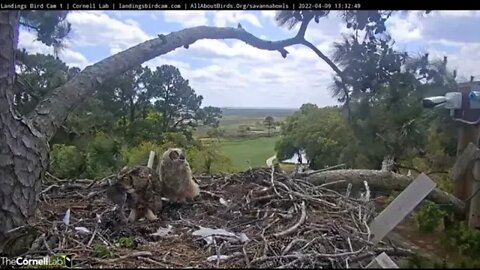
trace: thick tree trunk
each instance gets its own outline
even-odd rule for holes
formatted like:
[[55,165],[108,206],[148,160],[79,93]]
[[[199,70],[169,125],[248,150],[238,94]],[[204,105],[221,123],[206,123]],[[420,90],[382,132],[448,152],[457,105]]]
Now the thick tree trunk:
[[[363,188],[363,181],[367,181],[368,185],[372,190],[387,191],[401,191],[407,187],[414,179],[406,176],[386,171],[366,170],[334,170],[330,171],[326,171],[311,175],[306,179],[316,185],[331,183],[333,183],[327,187],[339,190],[347,188],[348,183],[352,183],[352,188]],[[433,192],[429,194],[427,198],[439,204],[452,206],[456,214],[464,215],[465,211],[465,203],[461,200],[452,195],[437,188]],[[341,180],[345,180],[342,182],[338,182]]]
[[29,248],[34,236],[29,230],[19,229],[11,232],[11,230],[29,224],[36,208],[37,196],[41,188],[41,180],[48,163],[48,144],[44,137],[27,122],[23,120],[17,115],[13,102],[13,86],[15,75],[14,63],[15,51],[18,41],[18,11],[1,11],[0,16],[0,206],[0,253],[9,254],[17,254]]

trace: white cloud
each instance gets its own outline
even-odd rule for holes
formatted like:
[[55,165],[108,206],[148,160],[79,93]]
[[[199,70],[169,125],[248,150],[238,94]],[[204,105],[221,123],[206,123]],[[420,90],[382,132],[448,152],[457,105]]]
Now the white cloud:
[[[189,50],[179,50],[175,52],[175,58],[193,59],[191,57],[206,60],[209,64],[199,67],[188,66],[183,63],[175,63],[185,78],[189,79],[192,86],[198,93],[204,96],[204,104],[217,106],[272,107],[297,107],[306,102],[312,102],[323,106],[337,104],[326,88],[331,82],[331,69],[308,48],[299,46],[287,48],[290,53],[285,60],[278,51],[267,51],[258,49],[239,41],[235,41],[229,46],[224,41],[214,40],[202,40],[190,46]],[[157,63],[167,62],[171,60],[155,60]]]
[[261,13],[262,16],[268,20],[273,23],[275,20],[276,12],[278,11],[272,10],[262,10]]
[[432,58],[437,58],[441,59],[444,55],[448,57],[448,65],[450,69],[456,69],[459,75],[463,77],[468,78],[472,75],[476,77],[476,80],[480,79],[480,71],[478,68],[478,63],[480,60],[480,43],[475,44],[466,44],[460,48],[456,53],[450,53],[443,50],[430,50],[429,52]]
[[[339,40],[343,34],[351,32],[351,31],[347,29],[339,16],[338,12],[333,11],[326,17],[321,17],[318,24],[312,20],[309,24],[305,34],[305,38],[309,41],[315,43],[327,40],[331,42]],[[275,23],[275,27],[277,27],[288,36],[292,36],[298,33],[301,24],[297,23],[291,30],[286,26],[277,26]]]
[[458,48],[463,46],[464,44],[465,43],[450,40],[446,39],[439,39],[435,40],[425,40],[425,43],[432,45],[436,45],[436,44],[453,47],[458,47]]
[[134,27],[140,28],[140,26],[138,22],[132,19],[125,19],[125,23],[129,25],[136,26]]
[[434,13],[437,13],[444,16],[461,17],[479,16],[480,14],[480,12],[475,10],[444,10],[440,11],[434,11]]
[[228,26],[232,27],[236,27],[239,22],[245,21],[255,26],[260,28],[262,26],[257,17],[252,13],[247,12],[243,11],[222,11],[220,12],[215,12],[213,21],[215,26],[223,27]]
[[164,65],[172,65],[178,68],[182,74],[182,76],[186,78],[186,79],[190,79],[188,77],[184,76],[184,73],[189,74],[191,73],[191,67],[189,63],[184,62],[170,59],[161,56],[156,58],[155,58],[142,64],[142,66],[148,66],[148,67],[153,70],[157,68],[156,67]]
[[458,44],[467,42],[474,43],[480,42],[480,28],[476,26],[480,25],[480,12],[476,11],[434,11],[427,15],[421,11],[412,11],[408,12],[403,12],[395,13],[387,22],[387,27],[395,40],[404,43],[412,41],[433,44],[441,44],[449,46],[457,46]]
[[110,54],[113,55],[118,53],[122,51],[123,50],[117,47],[113,47],[111,48],[110,49]]
[[77,46],[106,46],[112,48],[126,49],[152,38],[139,27],[138,23],[131,19],[127,19],[123,21],[111,17],[101,11],[80,11],[69,13],[67,19],[72,25],[72,39]]
[[90,64],[86,57],[80,53],[72,50],[64,49],[66,50],[61,50],[59,53],[59,58],[69,66],[71,67],[73,66],[78,67],[81,69],[85,68],[86,66],[90,65]]
[[[237,40],[210,40],[206,39],[198,41],[191,45],[188,50],[181,48],[147,62],[145,65],[151,68],[164,64],[171,64],[177,67],[185,78],[189,79],[192,86],[198,93],[204,96],[204,105],[225,106],[240,106],[297,107],[306,102],[313,102],[322,106],[337,104],[335,100],[326,89],[331,82],[332,69],[312,51],[304,46],[288,47],[289,55],[285,60],[278,51],[261,50]],[[336,20],[332,22],[325,19],[324,23],[312,25],[309,38],[315,44],[326,53],[330,47],[332,34],[339,36],[340,28]],[[232,24],[236,25],[239,21],[250,21],[254,24],[261,25],[258,19],[263,15],[259,11],[257,16],[251,13],[222,11],[211,13],[214,25],[221,26]],[[182,17],[183,13],[171,11],[169,15],[163,14],[171,21],[181,21],[184,26],[193,26],[194,22],[186,22]],[[264,13],[272,19],[275,13]]]
[[393,37],[397,42],[397,47],[402,48],[410,47],[409,51],[426,53],[427,52],[434,58],[443,58],[443,56],[448,56],[450,68],[457,69],[459,76],[468,78],[472,75],[480,75],[477,64],[480,60],[480,29],[478,25],[480,22],[480,12],[476,11],[433,11],[430,15],[425,15],[418,11],[405,14],[392,16],[388,23],[389,30]]
[[53,54],[53,48],[47,46],[41,42],[36,40],[36,33],[21,29],[19,32],[19,40],[18,47],[22,49],[25,49],[30,53],[51,54]]
[[107,14],[113,14],[115,17],[120,18],[137,18],[145,16],[145,11],[126,10],[117,10],[113,11],[108,11]]
[[[33,54],[38,53],[48,55],[48,54],[53,55],[53,48],[46,45],[36,40],[36,34],[22,29],[19,33],[19,42],[18,47],[22,49],[26,49],[27,52]],[[89,62],[85,56],[78,52],[71,49],[71,44],[69,40],[65,40],[65,47],[59,51],[59,58],[68,65],[78,67],[82,69],[89,65]]]
[[191,27],[205,25],[209,22],[206,16],[206,11],[183,11],[173,10],[171,11],[164,11],[163,15],[166,22],[178,23],[185,27]]
[[413,40],[417,40],[422,38],[422,25],[420,20],[419,22],[418,16],[413,11],[407,14],[407,18],[403,18],[399,15],[395,15],[390,18],[387,22],[387,28],[389,32],[395,40],[408,41]]

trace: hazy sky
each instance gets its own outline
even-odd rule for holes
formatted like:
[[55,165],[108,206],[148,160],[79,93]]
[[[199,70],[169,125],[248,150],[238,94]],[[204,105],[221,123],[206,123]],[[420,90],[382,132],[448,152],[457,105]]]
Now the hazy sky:
[[[239,107],[298,107],[304,103],[310,102],[322,106],[336,104],[336,100],[331,97],[328,87],[332,81],[332,70],[309,49],[303,46],[297,46],[286,48],[290,53],[286,59],[282,58],[280,53],[260,50],[236,40],[202,40],[195,43],[187,50],[182,47],[168,54],[155,58],[145,64],[152,68],[164,64],[171,64],[177,66],[185,78],[189,79],[193,88],[204,97],[204,105]],[[279,40],[294,36],[297,29],[288,30],[277,26],[274,21],[275,11],[73,11],[67,16],[72,25],[72,31],[60,56],[68,65],[83,68],[120,51],[157,36],[188,27],[203,25],[236,27],[239,22],[248,31],[264,39]],[[450,67],[458,69],[460,76],[468,77],[475,74],[480,80],[480,11],[436,11],[425,17],[421,13],[412,11],[407,14],[397,14],[390,19],[387,28],[395,40],[397,47],[415,54],[428,51],[431,56],[448,56]],[[343,34],[348,32],[335,12],[328,17],[321,19],[319,24],[312,22],[307,31],[306,38],[329,56],[333,42],[341,40]],[[53,50],[36,41],[33,33],[20,30],[19,47],[26,48],[29,52],[51,53]]]

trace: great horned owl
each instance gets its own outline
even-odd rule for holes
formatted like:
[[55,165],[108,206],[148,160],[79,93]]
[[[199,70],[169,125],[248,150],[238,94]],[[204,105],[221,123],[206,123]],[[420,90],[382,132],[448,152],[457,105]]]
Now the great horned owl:
[[192,172],[183,150],[179,148],[171,148],[164,152],[160,159],[160,162],[158,167],[160,178],[163,184],[163,196],[174,202],[184,202],[187,200],[192,200],[200,194],[200,190],[198,184],[192,179]]
[[[161,198],[162,194],[162,185],[158,176],[154,170],[145,166],[135,166],[137,167],[130,168],[126,167],[120,172],[115,183],[110,186],[107,190],[107,195],[113,202],[119,206],[120,218],[123,223],[132,222],[144,216],[151,221],[158,219],[154,212],[159,211],[162,207],[162,202]],[[125,204],[131,209],[130,214],[127,221],[124,211]]]

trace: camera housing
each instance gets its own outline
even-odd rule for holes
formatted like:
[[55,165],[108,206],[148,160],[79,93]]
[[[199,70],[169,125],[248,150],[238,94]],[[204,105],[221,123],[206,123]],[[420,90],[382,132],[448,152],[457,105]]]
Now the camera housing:
[[424,108],[432,108],[442,105],[446,102],[446,97],[444,96],[436,96],[432,97],[425,98],[422,100],[422,104]]
[[428,108],[433,108],[442,107],[446,109],[453,110],[457,110],[462,108],[462,93],[460,92],[449,92],[442,96],[436,96],[425,98],[422,101],[423,107]]

